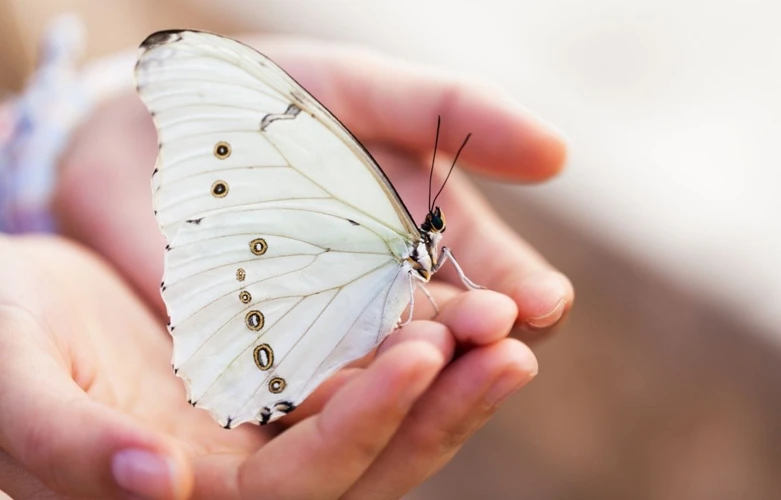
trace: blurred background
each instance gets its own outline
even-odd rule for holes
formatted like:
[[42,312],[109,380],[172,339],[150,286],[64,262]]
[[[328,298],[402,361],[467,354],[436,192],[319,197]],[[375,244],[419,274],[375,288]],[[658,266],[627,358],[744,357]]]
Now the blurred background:
[[531,110],[556,124],[569,137],[571,154],[566,172],[546,185],[517,187],[476,180],[508,222],[574,280],[578,298],[566,324],[555,338],[535,347],[542,371],[533,384],[507,404],[450,465],[410,495],[409,499],[774,499],[781,498],[781,145],[781,4],[770,0],[566,0],[396,1],[232,0],[154,0],[72,1],[0,0],[0,94],[20,89],[33,65],[38,40],[46,23],[58,12],[77,12],[86,24],[90,59],[134,47],[153,29],[192,27],[228,33],[252,30],[343,40],[371,46],[394,55],[497,82]]

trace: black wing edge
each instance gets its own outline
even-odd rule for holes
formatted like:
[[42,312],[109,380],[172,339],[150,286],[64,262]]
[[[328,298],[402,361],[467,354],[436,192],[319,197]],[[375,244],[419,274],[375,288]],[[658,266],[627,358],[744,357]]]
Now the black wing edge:
[[283,68],[270,58],[253,47],[247,45],[240,41],[234,40],[261,54],[262,56],[271,61],[284,73],[303,90],[336,122],[359,147],[362,151],[373,163],[378,173],[390,189],[398,204],[406,213],[413,226],[418,228],[412,215],[393,184],[378,162],[363,144],[342,121],[299,82]]
[[178,41],[182,39],[182,33],[196,30],[182,29],[169,29],[155,32],[151,34],[140,44],[140,48],[149,49],[162,44],[174,41]]

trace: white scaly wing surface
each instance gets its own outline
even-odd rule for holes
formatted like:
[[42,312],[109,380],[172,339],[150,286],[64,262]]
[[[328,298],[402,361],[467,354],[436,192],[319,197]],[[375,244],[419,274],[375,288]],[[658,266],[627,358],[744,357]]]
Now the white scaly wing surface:
[[370,351],[390,332],[410,299],[407,255],[420,234],[400,199],[374,160],[338,120],[272,61],[244,44],[216,35],[188,30],[154,33],[142,45],[136,70],[137,90],[152,114],[158,132],[159,154],[153,181],[155,214],[168,243],[162,292],[170,317],[170,330],[174,339],[174,368],[187,385],[190,403],[208,410],[227,428],[246,422],[270,422],[293,409],[338,368]]

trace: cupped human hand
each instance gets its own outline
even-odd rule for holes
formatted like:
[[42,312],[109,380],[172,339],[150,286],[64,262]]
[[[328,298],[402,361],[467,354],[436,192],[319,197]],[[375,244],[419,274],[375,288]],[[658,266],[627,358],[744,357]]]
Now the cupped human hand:
[[80,245],[59,237],[0,237],[0,417],[0,487],[14,498],[48,498],[52,495],[73,498],[217,498],[396,499],[404,495],[449,460],[458,448],[508,396],[528,382],[538,372],[535,357],[519,340],[506,338],[518,314],[515,302],[491,290],[462,293],[448,300],[434,287],[444,306],[435,321],[415,320],[389,337],[365,368],[353,367],[339,372],[282,423],[260,428],[249,423],[230,430],[223,429],[204,411],[187,404],[182,383],[170,370],[171,342],[158,315],[102,257]]
[[[248,37],[250,43],[280,64],[330,109],[372,152],[420,223],[427,210],[429,170],[438,115],[442,117],[439,160],[433,189],[440,187],[451,159],[468,132],[473,134],[459,161],[470,171],[508,182],[539,182],[554,176],[563,166],[566,154],[563,140],[557,132],[524,110],[501,90],[486,83],[467,80],[353,47],[305,40]],[[151,118],[135,94],[128,94],[104,105],[81,130],[64,159],[54,205],[63,232],[88,245],[112,262],[163,317],[165,313],[158,289],[162,272],[163,241],[152,213],[150,180],[157,152],[155,133]],[[573,290],[569,281],[507,226],[463,175],[456,171],[437,202],[447,216],[448,229],[443,242],[453,250],[465,272],[473,281],[510,297],[519,311],[513,336],[527,341],[548,333],[573,304]],[[448,264],[435,276],[442,284],[439,292],[450,297],[460,292],[462,285]]]

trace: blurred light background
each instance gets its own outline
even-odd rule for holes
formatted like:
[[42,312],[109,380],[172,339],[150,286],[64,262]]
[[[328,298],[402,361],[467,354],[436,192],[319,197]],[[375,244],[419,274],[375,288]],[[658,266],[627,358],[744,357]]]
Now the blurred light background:
[[382,1],[311,0],[71,1],[0,0],[0,89],[18,89],[31,66],[41,29],[53,14],[69,10],[80,14],[87,25],[89,56],[98,56],[133,47],[155,28],[189,27],[231,32],[257,30],[355,42],[398,56],[498,82],[522,104],[560,127],[570,140],[571,157],[566,172],[554,183],[514,188],[476,179],[509,223],[573,279],[579,297],[566,325],[554,339],[536,347],[542,372],[532,386],[514,400],[441,472],[409,497],[413,499],[766,499],[781,498],[781,212],[781,4],[768,0],[580,0]]

